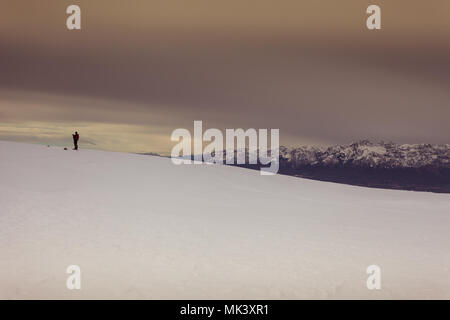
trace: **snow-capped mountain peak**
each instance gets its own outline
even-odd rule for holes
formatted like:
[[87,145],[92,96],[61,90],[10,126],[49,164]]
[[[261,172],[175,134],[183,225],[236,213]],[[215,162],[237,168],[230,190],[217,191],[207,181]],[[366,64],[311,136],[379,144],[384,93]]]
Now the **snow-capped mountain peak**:
[[345,166],[371,167],[384,168],[414,168],[427,167],[450,168],[450,144],[437,145],[429,144],[399,144],[391,142],[382,142],[374,143],[368,140],[362,140],[346,145],[335,145],[324,149],[309,146],[290,149],[283,147],[280,150],[280,155],[288,161],[294,168],[300,166]]

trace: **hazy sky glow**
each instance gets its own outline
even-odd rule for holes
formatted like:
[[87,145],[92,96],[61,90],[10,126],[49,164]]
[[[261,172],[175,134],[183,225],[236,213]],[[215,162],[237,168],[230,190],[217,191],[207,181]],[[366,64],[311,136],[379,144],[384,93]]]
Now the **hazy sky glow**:
[[[178,127],[192,128],[193,120],[203,120],[205,128],[280,128],[281,143],[287,145],[346,143],[364,138],[402,142],[450,143],[450,131],[450,2],[446,0],[418,1],[365,1],[355,0],[331,1],[210,1],[115,1],[111,0],[77,1],[82,10],[82,31],[68,31],[65,27],[65,9],[72,1],[48,0],[37,1],[5,0],[0,21],[0,139],[66,145],[71,143],[71,132],[78,130],[82,138],[80,146],[131,152],[168,152],[171,148],[170,133]],[[382,30],[373,32],[365,29],[365,9],[370,2],[382,7]]]

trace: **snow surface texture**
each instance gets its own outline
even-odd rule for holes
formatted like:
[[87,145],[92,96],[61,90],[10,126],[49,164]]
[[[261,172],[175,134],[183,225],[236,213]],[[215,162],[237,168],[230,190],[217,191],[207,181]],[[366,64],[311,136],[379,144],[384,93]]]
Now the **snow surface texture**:
[[[60,148],[0,141],[0,298],[72,298],[221,299],[376,298],[450,298],[450,195],[364,188],[283,176],[261,176],[258,171],[235,167],[215,165],[173,165],[170,159],[131,154],[86,150],[73,151]],[[382,290],[368,290],[366,286],[366,268],[373,263],[381,267]],[[73,264],[81,266],[81,290],[66,289],[66,267]]]

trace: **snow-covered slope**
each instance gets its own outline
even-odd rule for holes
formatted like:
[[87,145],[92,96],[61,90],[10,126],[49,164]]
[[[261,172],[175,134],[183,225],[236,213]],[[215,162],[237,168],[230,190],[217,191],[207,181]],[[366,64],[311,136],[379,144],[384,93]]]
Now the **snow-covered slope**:
[[[87,150],[65,151],[61,148],[5,142],[0,142],[0,298],[264,298],[450,298],[450,195],[364,188],[302,179],[285,176],[261,176],[258,171],[228,166],[206,165],[176,166],[167,158]],[[67,290],[66,285],[66,267],[73,264],[80,265],[82,274],[82,290]],[[370,291],[366,287],[366,267],[373,264],[381,266],[382,289]]]

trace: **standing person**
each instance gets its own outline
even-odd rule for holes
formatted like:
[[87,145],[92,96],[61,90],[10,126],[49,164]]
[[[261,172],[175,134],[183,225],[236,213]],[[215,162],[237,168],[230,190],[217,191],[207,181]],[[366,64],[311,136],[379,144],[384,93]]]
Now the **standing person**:
[[78,132],[74,132],[76,133],[71,136],[73,136],[74,148],[73,150],[78,150],[78,144],[79,136]]

